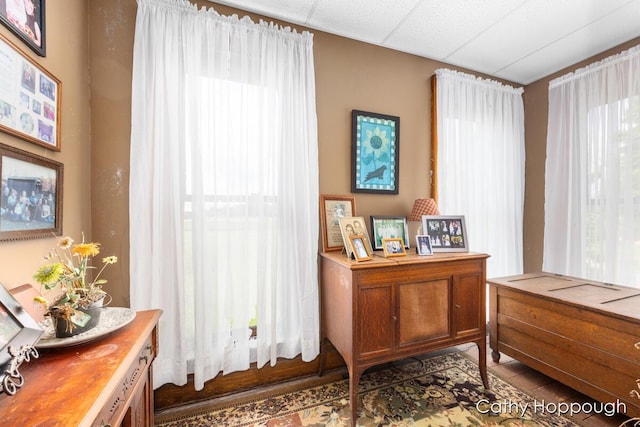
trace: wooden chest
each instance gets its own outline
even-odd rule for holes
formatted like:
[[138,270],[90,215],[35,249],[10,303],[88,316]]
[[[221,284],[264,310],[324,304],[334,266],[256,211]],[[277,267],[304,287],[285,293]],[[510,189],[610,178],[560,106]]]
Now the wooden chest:
[[637,381],[640,376],[640,349],[635,347],[640,340],[640,289],[618,286],[571,277],[544,273],[534,273],[488,280],[490,304],[490,344],[493,360],[497,362],[502,352],[551,377],[601,402],[623,402],[629,416],[640,416],[640,400],[631,396],[631,391],[639,389]]

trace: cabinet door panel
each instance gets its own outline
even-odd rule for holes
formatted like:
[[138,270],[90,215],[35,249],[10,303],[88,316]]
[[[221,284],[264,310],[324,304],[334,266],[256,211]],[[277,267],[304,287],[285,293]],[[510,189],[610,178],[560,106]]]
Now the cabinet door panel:
[[450,320],[450,285],[448,279],[433,280],[413,283],[398,284],[399,346],[446,337],[451,336]]
[[394,327],[393,298],[393,290],[391,285],[387,286],[373,287],[364,287],[359,290],[358,313],[358,354],[362,356],[372,356],[389,351],[393,350]]
[[474,274],[472,275],[456,276],[455,283],[456,330],[458,336],[472,333],[476,333],[482,329],[485,317],[483,299],[485,298],[484,285],[480,274]]

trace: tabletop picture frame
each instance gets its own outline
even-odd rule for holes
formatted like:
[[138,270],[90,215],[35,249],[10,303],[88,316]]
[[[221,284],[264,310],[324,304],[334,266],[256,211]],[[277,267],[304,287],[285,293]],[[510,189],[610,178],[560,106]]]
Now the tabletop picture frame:
[[60,236],[62,232],[63,176],[63,164],[4,144],[0,144],[0,174],[2,185],[2,205],[0,213],[0,241],[7,241],[50,237],[54,235]]
[[340,228],[339,218],[346,217],[352,217],[356,215],[356,206],[355,197],[351,196],[331,195],[323,195],[320,195],[320,205],[321,215],[320,215],[322,239],[322,246],[323,252],[338,251],[344,249],[344,242]]
[[422,218],[423,233],[429,235],[433,252],[469,252],[468,239],[465,222],[465,217],[462,215],[457,215],[434,216],[424,215]]
[[355,260],[358,262],[370,260],[372,259],[372,255],[369,249],[364,235],[350,235],[349,237],[352,251],[354,255]]
[[60,137],[61,131],[60,125],[61,97],[62,86],[60,80],[31,59],[23,51],[0,33],[0,57],[2,57],[3,69],[8,71],[0,74],[0,86],[6,89],[0,91],[0,130],[54,151],[61,151]]
[[418,254],[422,256],[427,255],[433,255],[433,251],[430,238],[428,235],[416,235],[416,250]]
[[357,193],[399,194],[399,154],[400,117],[357,110],[352,110],[352,173],[351,192]]
[[362,235],[366,246],[369,253],[373,253],[373,251],[370,240],[364,217],[353,216],[355,217],[345,217],[339,218],[340,229],[343,239],[343,245],[347,255],[350,259],[354,258],[353,252],[350,240],[350,236],[355,235]]
[[383,250],[384,256],[387,257],[406,256],[405,244],[403,239],[398,237],[399,238],[385,238],[382,240]]
[[46,57],[45,17],[45,0],[29,0],[24,2],[11,0],[5,0],[0,3],[6,7],[0,9],[0,22],[38,55],[42,57]]
[[373,247],[374,250],[383,250],[383,238],[402,238],[406,249],[410,248],[407,218],[403,216],[389,216],[371,215],[370,220],[372,233]]

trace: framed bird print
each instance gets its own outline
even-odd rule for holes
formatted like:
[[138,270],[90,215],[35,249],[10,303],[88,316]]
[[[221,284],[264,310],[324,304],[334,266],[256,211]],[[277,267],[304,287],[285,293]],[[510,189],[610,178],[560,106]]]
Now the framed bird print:
[[371,193],[398,194],[399,190],[398,176],[399,172],[399,129],[400,121],[399,117],[382,114],[353,110],[352,115],[352,173],[351,192],[356,193]]

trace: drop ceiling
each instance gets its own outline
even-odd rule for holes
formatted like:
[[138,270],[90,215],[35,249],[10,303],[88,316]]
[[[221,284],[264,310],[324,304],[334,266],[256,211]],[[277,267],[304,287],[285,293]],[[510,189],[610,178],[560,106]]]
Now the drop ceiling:
[[640,0],[224,0],[215,2],[318,30],[439,61],[524,85],[528,84],[627,41],[640,36]]

